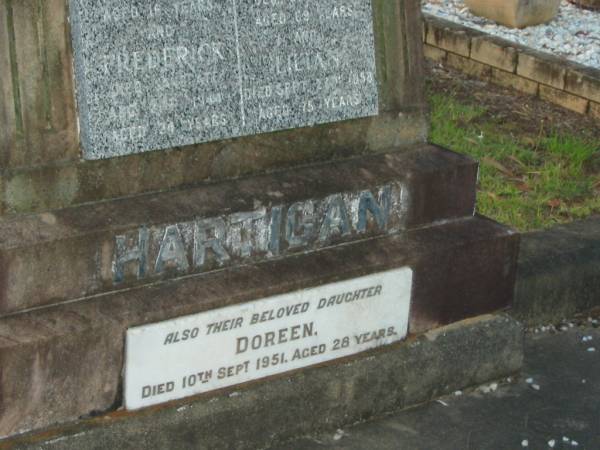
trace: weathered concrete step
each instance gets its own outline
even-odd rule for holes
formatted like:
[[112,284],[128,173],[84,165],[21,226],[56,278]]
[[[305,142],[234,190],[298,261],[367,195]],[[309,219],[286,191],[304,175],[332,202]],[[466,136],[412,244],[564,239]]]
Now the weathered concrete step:
[[313,250],[344,242],[416,228],[441,221],[473,216],[477,165],[473,160],[427,144],[407,153],[388,154],[314,166],[172,192],[98,203],[34,215],[17,217],[0,221],[0,315],[6,314],[180,276]]
[[537,231],[522,235],[518,266],[518,273],[515,289],[515,300],[511,313],[520,321],[530,326],[556,323],[577,313],[595,308],[600,308],[600,216],[595,216],[588,219],[554,227],[549,230]]
[[[442,325],[505,308],[512,297],[519,236],[494,222],[475,217],[445,224],[356,242],[290,257],[162,282],[39,310],[14,315],[0,319],[0,360],[3,366],[0,381],[0,435],[4,436],[74,420],[95,411],[109,411],[121,406],[121,381],[125,332],[128,328],[280,294],[322,285],[399,267],[409,267],[414,271],[408,332],[414,335]],[[368,373],[374,383],[388,383],[390,374],[379,374],[376,368]]]
[[245,449],[261,448],[291,438],[347,425],[375,416],[427,401],[456,390],[506,376],[520,370],[523,359],[523,333],[519,323],[504,315],[480,317],[435,330],[394,345],[349,359],[338,365],[321,367],[232,390],[157,407],[135,413],[118,412],[36,434],[0,442],[0,449],[22,450],[45,449],[51,450],[138,449],[152,450]]

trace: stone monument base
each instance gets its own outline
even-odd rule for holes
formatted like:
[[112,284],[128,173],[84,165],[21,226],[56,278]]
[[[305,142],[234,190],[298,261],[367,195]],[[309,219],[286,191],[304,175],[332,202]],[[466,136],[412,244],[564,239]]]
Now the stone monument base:
[[[351,357],[352,363],[337,359],[322,364],[323,369],[288,371],[272,378],[252,381],[250,390],[263,399],[254,408],[252,401],[239,410],[235,399],[217,403],[202,401],[196,406],[204,425],[239,422],[241,428],[226,438],[235,440],[236,433],[248,433],[261,422],[252,417],[269,413],[274,425],[283,417],[295,428],[292,401],[305,402],[306,413],[316,408],[329,423],[343,423],[342,402],[356,411],[347,417],[355,421],[377,412],[425,400],[430,396],[516,370],[518,365],[510,354],[498,362],[504,343],[461,335],[457,361],[438,351],[434,333],[424,340],[418,337],[431,329],[506,308],[512,299],[519,236],[505,227],[474,214],[477,164],[469,158],[432,146],[423,146],[412,152],[378,155],[179,191],[83,206],[61,211],[5,220],[0,225],[5,239],[0,247],[0,276],[7,281],[1,306],[6,314],[0,324],[1,395],[0,436],[7,436],[71,422],[87,416],[122,410],[126,336],[131,328],[326,285],[404,267],[411,270],[410,309],[407,321],[409,341]],[[233,441],[206,435],[199,441],[215,443],[205,448],[230,447]],[[247,383],[201,397],[215,399],[247,387]],[[151,424],[152,409],[128,417]],[[413,350],[414,345],[431,341],[433,354]],[[298,390],[284,388],[287,379],[299,380]],[[156,411],[167,411],[178,424],[178,410],[160,407]],[[31,271],[48,284],[30,284]],[[492,324],[509,324],[512,331],[517,326],[505,319],[492,319]],[[157,430],[146,435],[160,448]],[[474,337],[486,329],[475,326]],[[315,401],[304,400],[303,389]],[[485,355],[484,362],[468,355]],[[416,386],[423,383],[429,386],[422,392]],[[366,383],[374,388],[354,390]],[[417,397],[404,397],[417,389]],[[514,350],[515,333],[509,339]],[[441,368],[433,374],[428,366]],[[79,297],[83,285],[90,287]],[[249,421],[241,420],[242,409]],[[321,395],[330,399],[321,404]]]
[[491,315],[468,320],[434,330],[387,348],[344,360],[333,366],[316,367],[302,372],[234,389],[229,389],[132,413],[121,411],[81,421],[35,434],[26,435],[0,443],[0,449],[92,450],[100,448],[161,450],[168,449],[187,450],[246,449],[265,448],[283,441],[318,431],[331,431],[370,418],[431,400],[464,388],[503,378],[520,370],[523,358],[523,331],[520,324],[506,315]]

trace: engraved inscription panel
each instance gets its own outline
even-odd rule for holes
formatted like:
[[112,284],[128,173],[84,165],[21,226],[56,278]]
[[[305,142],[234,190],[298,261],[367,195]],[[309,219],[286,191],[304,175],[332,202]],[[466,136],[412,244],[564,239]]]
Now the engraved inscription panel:
[[98,159],[203,142],[377,115],[378,104],[371,0],[147,0],[71,0],[70,12],[82,146],[86,159]]
[[405,267],[289,293],[152,324],[132,328],[127,331],[125,363],[124,393],[126,409],[136,409],[215,390],[335,360],[403,340],[408,332],[413,274],[411,268]]

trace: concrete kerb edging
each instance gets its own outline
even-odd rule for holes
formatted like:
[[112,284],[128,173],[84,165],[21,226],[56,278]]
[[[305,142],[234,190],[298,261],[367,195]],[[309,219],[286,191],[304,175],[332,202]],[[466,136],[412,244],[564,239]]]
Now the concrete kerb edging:
[[423,36],[425,57],[431,61],[503,87],[511,88],[596,119],[600,120],[600,70],[588,67],[499,38],[459,24],[435,17],[429,14],[424,14],[424,25]]
[[554,227],[548,230],[522,234],[514,299],[510,314],[527,326],[555,324],[578,313],[584,312],[600,307],[600,216],[594,216],[584,220]]

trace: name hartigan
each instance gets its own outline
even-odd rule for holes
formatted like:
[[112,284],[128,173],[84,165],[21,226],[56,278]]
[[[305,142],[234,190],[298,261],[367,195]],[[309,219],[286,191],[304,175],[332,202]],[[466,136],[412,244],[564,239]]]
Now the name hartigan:
[[320,200],[309,200],[291,204],[257,208],[253,211],[233,213],[226,216],[198,219],[194,221],[172,224],[164,226],[142,227],[135,231],[116,236],[112,263],[113,281],[116,285],[128,279],[142,279],[174,273],[179,274],[196,273],[242,263],[250,259],[266,259],[278,257],[289,252],[312,250],[324,247],[340,240],[351,240],[367,234],[372,235],[395,232],[403,228],[410,195],[401,183],[391,183],[373,191],[368,190],[352,193],[341,193],[332,195]]

